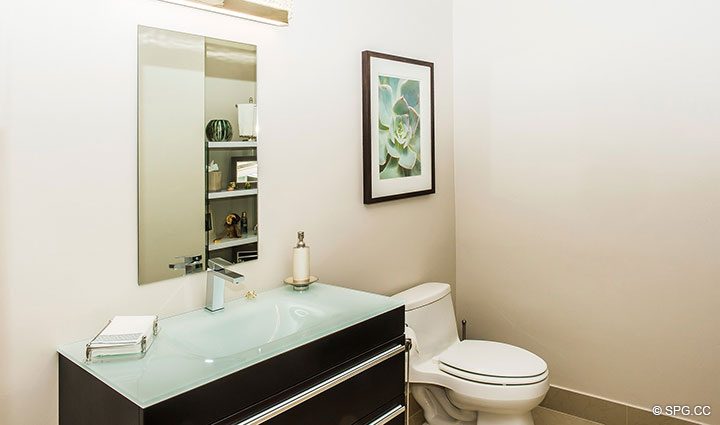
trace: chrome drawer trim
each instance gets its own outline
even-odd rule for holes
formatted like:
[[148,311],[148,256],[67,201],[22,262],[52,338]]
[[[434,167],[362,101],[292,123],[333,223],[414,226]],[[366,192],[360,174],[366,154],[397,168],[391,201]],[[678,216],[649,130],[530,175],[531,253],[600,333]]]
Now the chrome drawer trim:
[[[405,345],[397,345],[346,370],[314,386],[307,389],[300,393],[281,402],[247,419],[236,423],[235,425],[255,425],[260,424],[275,417],[308,400],[346,381],[383,362],[396,355],[405,351]],[[372,422],[375,424],[380,425],[387,422]]]
[[369,423],[368,425],[382,425],[386,424],[401,414],[405,412],[406,409],[405,406],[399,405],[394,408],[386,413],[382,416],[374,421]]

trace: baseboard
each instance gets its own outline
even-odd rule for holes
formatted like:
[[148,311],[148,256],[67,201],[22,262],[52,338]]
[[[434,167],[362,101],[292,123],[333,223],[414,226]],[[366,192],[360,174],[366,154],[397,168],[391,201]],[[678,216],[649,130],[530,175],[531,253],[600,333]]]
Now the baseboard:
[[588,394],[552,385],[541,406],[549,409],[605,425],[690,425],[694,424],[707,425],[709,423],[698,420],[701,416],[692,417],[680,416],[654,415],[650,410],[631,405],[605,399]]

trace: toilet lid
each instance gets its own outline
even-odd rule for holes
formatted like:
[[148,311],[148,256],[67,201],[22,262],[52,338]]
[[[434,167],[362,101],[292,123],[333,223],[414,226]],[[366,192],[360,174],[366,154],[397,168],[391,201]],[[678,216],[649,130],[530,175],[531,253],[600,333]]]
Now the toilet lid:
[[450,347],[439,356],[440,369],[448,373],[467,379],[479,382],[498,383],[511,383],[515,382],[525,384],[541,381],[547,377],[547,365],[542,358],[524,349],[507,344],[489,341],[465,340]]

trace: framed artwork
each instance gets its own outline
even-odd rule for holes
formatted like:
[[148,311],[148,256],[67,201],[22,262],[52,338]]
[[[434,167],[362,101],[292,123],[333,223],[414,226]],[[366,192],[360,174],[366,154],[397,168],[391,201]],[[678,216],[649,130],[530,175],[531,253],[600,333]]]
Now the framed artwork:
[[364,50],[362,58],[363,98],[363,183],[364,203],[368,204],[435,193],[434,134],[434,76],[433,63]]

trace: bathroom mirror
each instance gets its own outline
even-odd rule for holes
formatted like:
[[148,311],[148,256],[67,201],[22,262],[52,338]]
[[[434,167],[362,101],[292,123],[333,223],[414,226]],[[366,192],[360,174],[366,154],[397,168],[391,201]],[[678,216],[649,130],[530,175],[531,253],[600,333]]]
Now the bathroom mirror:
[[223,258],[234,263],[255,260],[258,256],[258,234],[257,195],[258,191],[256,74],[257,48],[252,45],[148,27],[139,26],[138,31],[138,270],[139,284],[156,282],[206,270],[207,258]]

